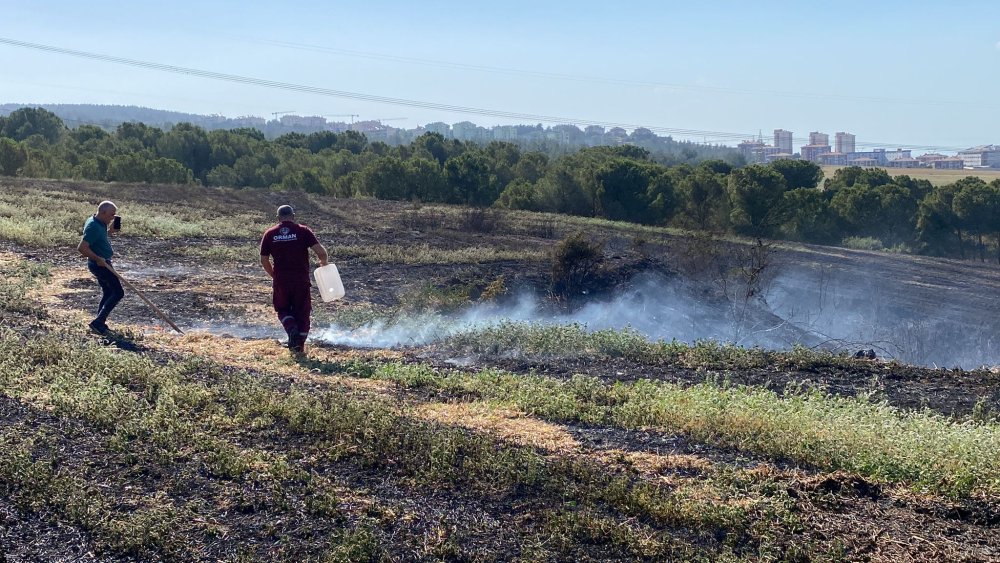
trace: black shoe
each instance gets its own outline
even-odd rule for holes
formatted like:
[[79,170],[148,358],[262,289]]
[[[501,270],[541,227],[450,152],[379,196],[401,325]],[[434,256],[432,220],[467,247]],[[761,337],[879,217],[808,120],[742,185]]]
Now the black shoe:
[[88,324],[89,328],[94,332],[98,334],[103,335],[107,334],[110,328],[102,321],[95,319]]
[[288,346],[289,350],[295,355],[303,355],[304,353],[306,338],[305,336],[298,334],[290,336]]
[[298,337],[299,333],[298,327],[296,323],[292,322],[290,327],[283,327],[288,337],[288,346],[291,347]]

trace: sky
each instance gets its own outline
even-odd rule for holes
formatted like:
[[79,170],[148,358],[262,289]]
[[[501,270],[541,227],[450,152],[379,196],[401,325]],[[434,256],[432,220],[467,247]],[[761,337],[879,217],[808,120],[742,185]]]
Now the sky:
[[[202,114],[271,116],[273,111],[326,116],[331,120],[406,118],[386,123],[409,128],[435,121],[451,123],[467,120],[485,126],[567,119],[581,126],[602,123],[693,131],[673,137],[728,144],[759,131],[769,140],[776,127],[794,131],[797,147],[810,131],[855,133],[859,145],[956,149],[1000,141],[1000,1],[963,1],[923,3],[897,1],[820,3],[757,1],[676,2],[635,0],[631,2],[551,2],[513,0],[487,4],[445,1],[294,1],[261,3],[177,0],[168,3],[1,0],[0,5],[0,103],[90,103],[132,105]],[[168,72],[42,50],[37,45],[281,83],[287,87],[275,88]],[[318,88],[321,92],[302,92],[286,86]],[[35,47],[13,46],[4,40],[32,43]]]

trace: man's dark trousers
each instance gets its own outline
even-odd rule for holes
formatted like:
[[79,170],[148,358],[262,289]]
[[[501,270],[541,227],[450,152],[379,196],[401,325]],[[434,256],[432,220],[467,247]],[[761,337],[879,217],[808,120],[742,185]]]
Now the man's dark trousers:
[[[119,279],[109,268],[101,267],[95,261],[88,260],[88,269],[96,278],[102,290],[102,298],[99,304],[97,316],[95,320],[100,324],[104,324],[109,315],[125,294],[124,289]],[[106,262],[111,266],[111,261]]]

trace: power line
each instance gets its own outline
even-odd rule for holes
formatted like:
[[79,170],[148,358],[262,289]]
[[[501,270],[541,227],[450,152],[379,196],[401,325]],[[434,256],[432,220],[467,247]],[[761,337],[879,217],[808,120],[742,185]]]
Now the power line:
[[292,49],[335,54],[345,56],[397,62],[443,68],[573,81],[673,89],[743,95],[758,95],[813,99],[818,99],[896,104],[945,106],[954,105],[989,108],[1000,108],[1000,104],[993,104],[956,100],[927,100],[871,96],[855,96],[815,92],[797,92],[774,90],[764,90],[654,81],[612,78],[490,66],[426,59],[381,53],[376,53],[309,44],[266,39],[238,38],[243,41]]
[[[255,86],[377,103],[525,121],[572,125],[581,124],[596,125],[608,128],[619,128],[628,129],[645,128],[653,132],[684,137],[704,138],[708,137],[736,142],[755,137],[749,133],[738,133],[630,124],[524,113],[405,99],[317,87],[184,67],[76,50],[0,37],[0,44],[112,63],[139,68]],[[906,147],[917,150],[933,150],[956,151],[961,149],[952,147],[903,145],[895,143],[883,143],[879,146]],[[870,146],[870,143],[857,142],[858,146]]]

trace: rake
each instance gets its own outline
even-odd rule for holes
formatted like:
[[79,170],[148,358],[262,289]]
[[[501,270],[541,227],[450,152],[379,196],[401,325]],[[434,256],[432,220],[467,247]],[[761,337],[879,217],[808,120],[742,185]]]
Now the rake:
[[107,267],[122,283],[125,286],[139,296],[158,316],[178,333],[183,334],[182,330],[164,313],[154,304],[140,291],[122,276],[108,263]]

